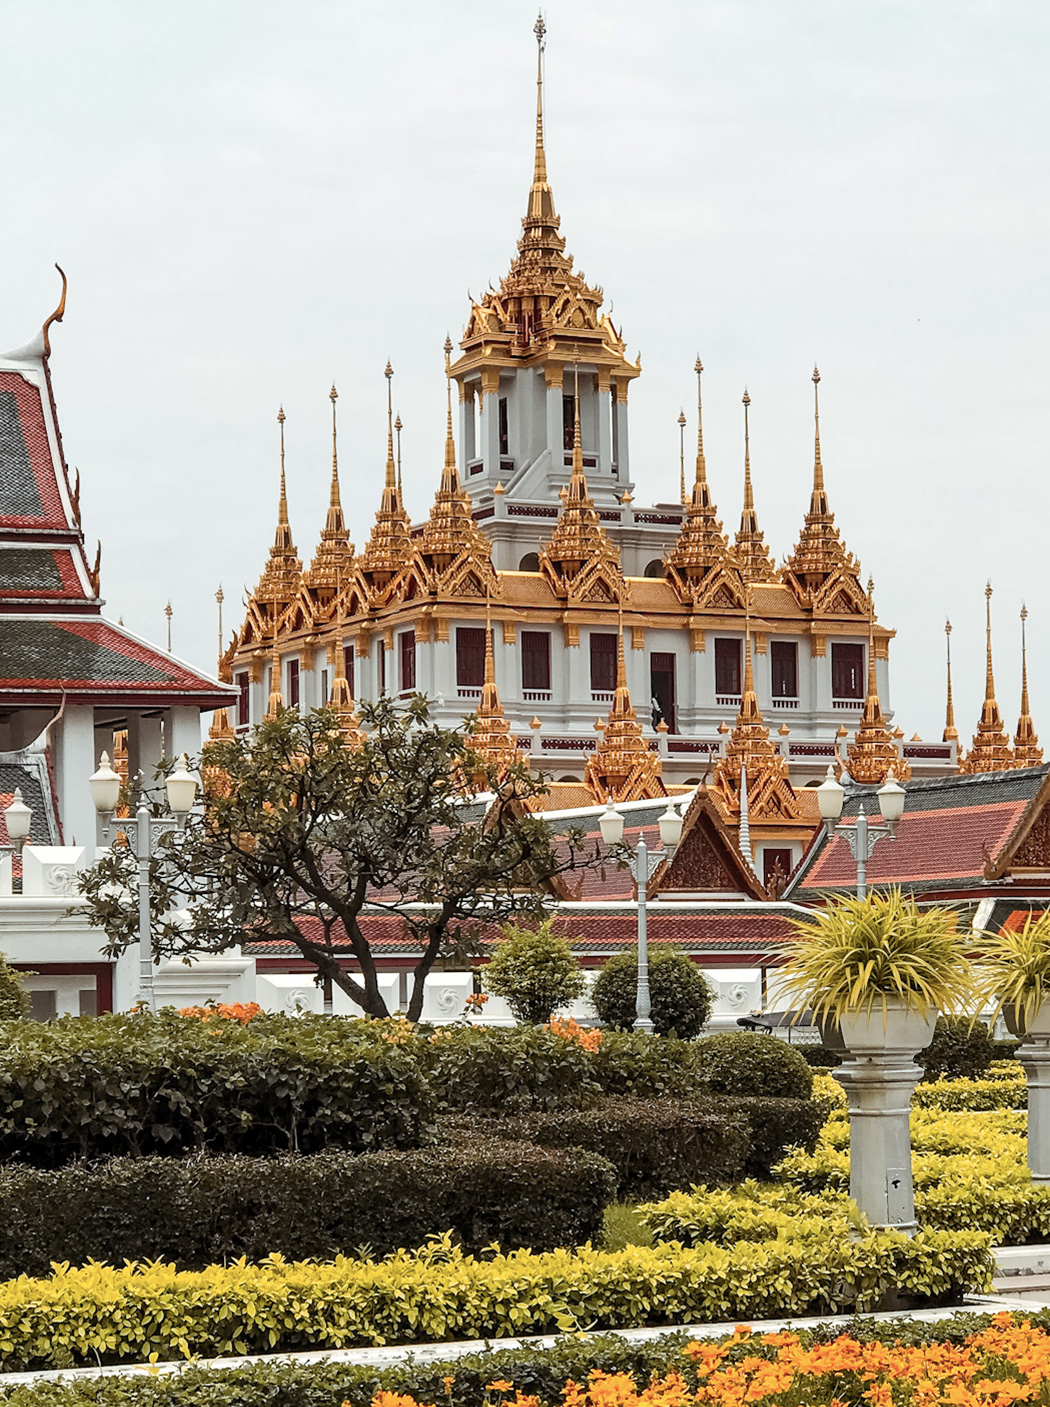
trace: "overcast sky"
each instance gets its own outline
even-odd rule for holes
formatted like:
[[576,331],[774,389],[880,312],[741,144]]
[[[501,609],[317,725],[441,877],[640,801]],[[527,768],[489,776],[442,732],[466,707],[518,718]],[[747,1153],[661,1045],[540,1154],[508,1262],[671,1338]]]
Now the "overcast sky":
[[[959,732],[972,734],[983,695],[983,583],[992,579],[998,695],[1011,732],[1019,709],[1019,605],[1028,601],[1032,711],[1050,747],[1050,607],[1046,563],[1050,492],[1048,144],[1050,7],[1038,0],[677,0],[553,0],[547,6],[547,164],[569,249],[587,278],[602,285],[644,374],[631,390],[631,461],[640,504],[676,495],[680,405],[695,431],[693,357],[705,361],[705,438],[712,489],[728,527],[740,518],[743,388],[750,387],[752,463],[759,520],[778,558],[791,549],[807,506],[812,463],[811,366],[820,362],[823,454],[831,503],[846,540],[875,579],[879,618],[899,632],[891,648],[892,701],[905,732],[939,737],[943,724],[943,619],[950,614]],[[31,6],[4,0],[0,347],[26,342],[58,299],[57,259],[71,279],[65,323],[52,331],[52,367],[67,459],[82,471],[85,531],[103,541],[102,578],[107,614],[161,644],[171,597],[175,653],[214,669],[217,584],[226,590],[226,627],[239,623],[241,593],[258,579],[274,531],[277,491],[277,406],[285,404],[291,523],[301,557],[311,557],[324,516],[330,467],[328,386],[338,384],[343,497],[356,545],[363,546],[379,496],[385,452],[385,360],[393,361],[409,511],[425,514],[443,463],[443,337],[460,335],[473,292],[503,275],[514,249],[532,168],[535,0],[386,0],[385,4],[216,0],[55,0]]]

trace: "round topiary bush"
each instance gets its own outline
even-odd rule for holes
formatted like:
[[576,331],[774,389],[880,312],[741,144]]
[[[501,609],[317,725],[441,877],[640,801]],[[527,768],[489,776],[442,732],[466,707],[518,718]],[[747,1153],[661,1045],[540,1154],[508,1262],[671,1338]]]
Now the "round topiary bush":
[[933,1042],[916,1056],[914,1061],[925,1069],[923,1079],[929,1081],[943,1075],[949,1078],[980,1078],[997,1055],[997,1043],[992,1040],[986,1025],[982,1022],[959,1016],[940,1016],[937,1020]]
[[572,1004],[582,993],[586,984],[583,971],[568,942],[553,932],[553,919],[547,919],[533,930],[505,924],[501,932],[501,941],[482,973],[483,984],[487,989],[506,1000],[517,1021],[538,1026],[548,1022],[556,1011]]
[[772,1035],[739,1031],[717,1033],[706,1038],[697,1045],[695,1052],[696,1065],[701,1081],[711,1092],[735,1096],[808,1099],[812,1094],[813,1072],[798,1050]]
[[[649,975],[652,1019],[656,1033],[662,1036],[673,1034],[685,1040],[698,1036],[709,1016],[714,994],[702,973],[688,957],[676,949],[663,945],[651,945],[649,949]],[[637,979],[637,948],[635,947],[608,960],[601,970],[592,990],[591,999],[602,1024],[622,1030],[630,1030],[635,1022]]]

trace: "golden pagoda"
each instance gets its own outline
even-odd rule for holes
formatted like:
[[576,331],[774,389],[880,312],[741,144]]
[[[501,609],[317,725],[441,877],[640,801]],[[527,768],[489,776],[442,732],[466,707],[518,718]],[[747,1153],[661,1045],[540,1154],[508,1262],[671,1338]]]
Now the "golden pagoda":
[[1022,678],[1021,711],[1013,744],[1014,766],[1018,768],[1036,766],[1042,764],[1043,754],[1039,745],[1029,707],[1026,654],[1025,624],[1027,617],[1027,607],[1023,605],[1020,612],[1022,641]]
[[950,647],[950,639],[952,628],[950,620],[946,620],[945,628],[946,644],[946,719],[942,740],[947,743],[954,742],[958,743],[958,731],[955,724],[952,688]]
[[1009,737],[1005,730],[995,695],[992,653],[990,607],[992,589],[989,582],[986,587],[986,693],[977,732],[974,736],[972,748],[960,762],[959,771],[967,774],[1007,770],[1014,766]]
[[784,578],[802,604],[817,613],[857,614],[869,608],[859,580],[860,565],[843,544],[827,499],[821,455],[819,423],[819,371],[815,366],[812,376],[814,390],[814,458],[813,483],[810,505],[798,543],[785,564]]
[[612,704],[597,747],[587,760],[584,782],[597,802],[638,800],[668,795],[661,777],[662,765],[659,755],[649,749],[627,686],[622,623],[621,619],[617,642],[616,684]]
[[[511,766],[525,765],[524,755],[516,746],[501,703],[496,683],[491,618],[487,612],[486,625],[485,664],[484,682],[480,701],[476,711],[470,737],[470,748],[496,770],[501,778]],[[483,775],[474,778],[476,784],[482,784],[486,779]]]
[[[223,650],[222,605],[225,597],[221,585],[217,589],[215,598],[218,605],[218,677],[221,683],[233,684],[232,661],[237,642],[235,634],[229,650]],[[211,741],[227,741],[236,735],[230,722],[228,708],[222,707],[213,713],[208,735]]]
[[754,503],[749,454],[749,408],[751,401],[746,388],[743,397],[745,437],[744,484],[744,502],[740,525],[735,542],[735,553],[740,573],[746,583],[776,582],[778,578],[773,561],[759,526]]
[[388,402],[387,413],[388,427],[385,481],[380,504],[369,540],[357,564],[372,603],[378,605],[396,596],[398,579],[415,563],[415,545],[412,537],[409,518],[404,508],[398,484],[394,457],[391,388],[392,368],[388,360],[385,371],[388,387]]
[[[697,378],[697,403],[698,423],[696,465],[693,487],[682,529],[673,548],[664,560],[665,574],[683,601],[687,601],[695,608],[714,607],[741,608],[744,604],[744,590],[739,570],[712,499],[707,477],[703,438],[701,378],[703,367],[698,356],[694,368]],[[683,498],[684,502],[684,470],[683,466]]]
[[284,428],[285,414],[281,406],[277,417],[280,429],[280,486],[277,527],[268,560],[254,594],[255,601],[271,605],[275,613],[278,606],[290,604],[298,594],[301,583],[302,565],[293,542],[289,523],[286,486]]
[[620,571],[618,550],[605,533],[589,491],[583,465],[578,385],[574,399],[574,433],[571,476],[551,538],[539,554],[540,569],[547,577],[556,595],[568,598],[571,603],[588,602],[615,603],[622,595],[622,575]]
[[492,544],[481,532],[474,519],[471,500],[461,484],[457,467],[452,421],[450,365],[451,341],[445,338],[445,358],[447,417],[444,467],[428,520],[418,541],[417,550],[432,595],[483,596],[498,583],[491,564]]
[[336,616],[336,630],[333,657],[334,672],[327,706],[340,715],[340,731],[346,744],[352,747],[358,745],[363,739],[353,697],[345,671],[345,655],[342,611]]
[[281,687],[281,658],[276,627],[275,626],[271,662],[270,689],[268,700],[267,710],[264,716],[264,721],[275,721],[284,708],[284,702]]
[[877,686],[874,640],[873,582],[868,578],[868,675],[866,699],[859,727],[847,749],[847,769],[851,778],[858,784],[881,786],[891,771],[898,783],[905,783],[911,776],[910,766],[904,762],[896,743],[893,731],[889,729],[882,712]]
[[308,586],[323,600],[333,597],[343,576],[348,572],[353,562],[354,548],[350,540],[341,504],[338,464],[336,407],[338,395],[334,382],[329,393],[332,407],[332,469],[330,487],[330,500],[325,525],[321,531],[319,544],[306,579]]

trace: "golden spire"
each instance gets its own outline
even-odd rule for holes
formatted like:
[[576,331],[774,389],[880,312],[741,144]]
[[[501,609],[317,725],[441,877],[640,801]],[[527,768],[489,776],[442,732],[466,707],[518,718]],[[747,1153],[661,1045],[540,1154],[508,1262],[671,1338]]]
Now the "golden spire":
[[537,96],[536,141],[533,184],[534,188],[547,183],[547,177],[543,131],[543,65],[544,41],[546,28],[542,12],[539,12],[534,29],[537,40]]
[[946,648],[947,683],[946,718],[943,741],[947,742],[958,741],[958,731],[955,724],[953,703],[950,648],[950,637],[952,629],[950,620],[946,620],[945,626]]
[[446,337],[444,348],[447,406],[444,463],[439,487],[419,544],[419,555],[425,566],[437,575],[436,588],[440,589],[453,586],[451,580],[441,580],[463,555],[467,554],[475,567],[487,577],[491,576],[491,543],[477,527],[469,495],[462,487],[457,468],[452,422],[450,355],[453,347],[450,338]]
[[284,424],[286,416],[281,406],[277,418],[280,429],[280,486],[277,527],[269,558],[255,593],[256,599],[261,602],[288,603],[296,596],[301,584],[302,565],[293,542],[289,523],[286,486]]
[[678,418],[678,423],[680,430],[680,501],[684,506],[687,502],[685,475],[685,451],[684,451],[686,419],[683,407]]
[[401,465],[401,431],[403,427],[400,415],[395,418],[394,425],[396,436],[397,485],[398,496],[403,502],[403,495]]
[[[343,607],[341,601],[336,616],[336,629],[334,646],[333,677],[327,706],[340,714],[340,731],[347,745],[355,746],[363,739],[351,689],[346,677],[343,620]],[[340,580],[337,591],[342,592]]]
[[1023,603],[1020,614],[1022,647],[1022,679],[1021,710],[1014,742],[1014,767],[1029,767],[1041,764],[1043,756],[1030,714],[1027,675],[1025,623],[1027,618],[1027,609]]
[[831,611],[847,604],[837,600],[838,594],[833,584],[823,598],[821,594],[832,578],[850,577],[853,589],[846,594],[851,598],[847,608],[852,612],[858,603],[860,565],[843,544],[827,499],[821,455],[819,420],[819,371],[815,365],[812,375],[814,391],[814,456],[813,483],[810,505],[798,543],[785,564],[785,578],[803,605]]
[[619,568],[619,552],[604,531],[589,491],[583,465],[579,400],[579,369],[577,361],[575,369],[574,412],[574,431],[571,475],[551,538],[540,554],[541,569],[545,566],[557,580],[572,580],[592,561]]
[[746,388],[743,397],[745,441],[744,476],[744,500],[740,526],[735,543],[737,560],[745,582],[772,582],[777,580],[775,568],[759,526],[755,509],[749,455],[749,409],[751,401]]
[[[218,665],[217,676],[221,682],[232,683],[232,668],[224,650],[223,637],[223,611],[224,593],[220,582],[215,595],[218,611]],[[221,707],[213,712],[212,723],[209,729],[209,739],[217,741],[234,737],[234,730],[230,723],[229,714],[227,707]]]
[[374,591],[383,589],[414,560],[415,552],[408,517],[402,504],[393,451],[392,395],[391,390],[392,368],[388,360],[385,370],[388,388],[387,427],[387,456],[384,486],[372,533],[360,559],[361,573]]
[[332,471],[330,487],[330,502],[320,542],[308,575],[309,585],[315,589],[335,593],[343,570],[350,565],[354,549],[348,538],[348,533],[341,504],[338,467],[337,424],[336,404],[339,394],[333,382],[329,395],[332,409]]
[[661,778],[662,764],[657,752],[651,751],[643,735],[643,725],[638,721],[627,683],[623,631],[622,591],[618,600],[618,628],[616,685],[610,710],[596,749],[588,758],[585,773],[585,783],[597,802],[638,800],[667,794]]
[[272,652],[271,657],[271,684],[265,721],[272,721],[276,719],[284,707],[281,685],[281,659],[279,649],[277,626],[275,621]]
[[1005,731],[995,695],[992,653],[990,605],[992,590],[989,582],[985,589],[986,603],[986,692],[981,716],[971,749],[960,763],[960,772],[977,773],[1007,770],[1014,765],[1010,747],[1010,739]]
[[736,577],[736,567],[710,494],[706,476],[706,464],[703,443],[701,375],[704,368],[698,355],[694,367],[697,378],[697,404],[698,424],[695,478],[684,523],[674,546],[665,559],[665,566],[672,583],[684,598],[695,597],[714,568],[730,569]]
[[[486,637],[484,682],[481,699],[471,728],[470,749],[498,770],[501,778],[510,766],[524,764],[524,755],[514,744],[509,723],[505,716],[496,685],[491,614],[491,595],[486,591]],[[490,779],[480,770],[474,777],[475,786],[483,786]]]
[[907,782],[911,774],[910,766],[904,762],[897,748],[893,732],[889,729],[883,714],[878,694],[874,637],[874,622],[873,581],[869,578],[867,588],[868,610],[868,670],[867,693],[860,726],[854,736],[854,741],[847,746],[847,767],[850,775],[857,784],[882,786],[891,770],[899,783]]

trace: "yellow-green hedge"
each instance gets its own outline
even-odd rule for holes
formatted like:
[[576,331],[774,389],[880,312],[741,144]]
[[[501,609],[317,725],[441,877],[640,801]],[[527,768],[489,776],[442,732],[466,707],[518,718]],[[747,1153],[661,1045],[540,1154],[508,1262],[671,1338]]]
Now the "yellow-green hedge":
[[687,1249],[677,1246],[631,1247],[619,1252],[518,1252],[480,1261],[460,1254],[445,1241],[417,1253],[399,1253],[381,1262],[287,1263],[275,1257],[257,1266],[211,1267],[203,1272],[179,1272],[167,1264],[61,1268],[49,1279],[20,1278],[0,1284],[0,1361],[6,1370],[199,1354],[212,1355],[545,1333],[594,1326],[619,1327],[832,1312],[875,1305],[888,1288],[923,1297],[988,1286],[991,1270],[987,1235],[962,1233],[836,1235],[803,1245],[780,1241]]

